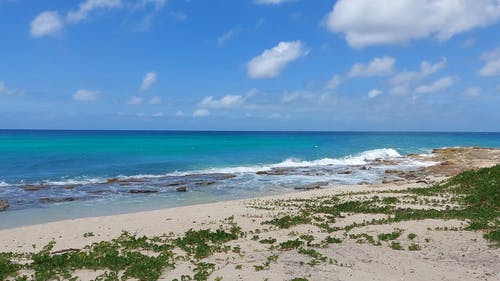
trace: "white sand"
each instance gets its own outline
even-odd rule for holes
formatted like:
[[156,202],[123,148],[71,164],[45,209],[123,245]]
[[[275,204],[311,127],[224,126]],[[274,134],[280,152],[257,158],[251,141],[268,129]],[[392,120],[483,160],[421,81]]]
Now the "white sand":
[[[324,263],[312,267],[308,265],[300,265],[301,261],[306,263],[311,259],[294,251],[270,250],[264,245],[250,239],[251,237],[241,239],[234,243],[241,246],[243,255],[229,254],[216,254],[206,260],[216,264],[216,270],[211,276],[211,280],[219,276],[226,280],[288,280],[297,277],[306,277],[310,280],[500,280],[500,249],[490,248],[480,232],[435,230],[437,226],[460,227],[465,223],[458,221],[424,220],[407,222],[390,225],[368,226],[352,230],[352,233],[367,233],[374,236],[380,233],[388,233],[397,228],[404,229],[404,233],[399,240],[405,249],[414,242],[422,246],[420,251],[401,251],[393,250],[386,244],[379,246],[358,243],[353,239],[346,239],[340,244],[332,244],[327,248],[317,249],[324,255],[337,261],[343,266]],[[20,252],[33,251],[33,244],[39,249],[53,239],[57,242],[54,250],[73,248],[80,248],[93,242],[112,239],[120,234],[124,230],[141,235],[158,235],[171,232],[180,234],[191,228],[195,229],[217,227],[223,219],[234,215],[236,223],[246,231],[270,228],[260,223],[269,218],[275,212],[252,208],[247,205],[255,200],[247,199],[121,215],[69,220],[4,230],[0,231],[0,251],[9,251]],[[267,197],[258,200],[293,198],[308,198],[350,191],[401,189],[423,185],[413,183],[364,186],[346,186]],[[271,230],[261,235],[262,238],[275,237],[281,242],[292,239],[288,234],[292,231],[305,234],[310,233],[321,239],[328,235],[341,237],[342,232],[329,234],[323,233],[314,227],[301,225],[284,230]],[[191,271],[188,263],[180,265],[174,270],[164,272],[161,280],[171,280]],[[270,255],[275,253],[279,255],[279,259],[267,270],[255,271],[253,266],[260,264]],[[374,218],[373,215],[358,215],[338,219],[338,225]],[[78,271],[82,280],[90,280],[101,272]],[[406,236],[410,232],[417,234],[415,241],[410,241]],[[91,231],[97,236],[84,238],[83,234]],[[242,265],[242,269],[236,270],[235,265]]]

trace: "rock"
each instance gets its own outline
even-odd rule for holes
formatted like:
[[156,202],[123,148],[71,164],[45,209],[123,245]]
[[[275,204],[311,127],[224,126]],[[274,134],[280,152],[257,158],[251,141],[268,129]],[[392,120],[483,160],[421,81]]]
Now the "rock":
[[175,189],[179,192],[187,192],[187,187],[185,186],[181,186]]
[[328,182],[316,182],[303,186],[296,187],[293,189],[298,190],[307,190],[320,189],[320,188],[329,184]]
[[102,194],[108,192],[105,190],[94,190],[92,191],[88,191],[88,193],[93,194]]
[[70,202],[75,200],[75,199],[71,197],[63,198],[56,198],[44,197],[39,199],[39,202],[44,203],[49,203],[66,202]]
[[207,186],[212,185],[216,183],[215,181],[207,181],[203,182],[196,182],[195,185],[198,186]]
[[416,183],[421,183],[428,184],[430,183],[426,180],[417,180]]
[[27,185],[23,186],[23,189],[26,191],[38,191],[43,189],[47,187],[46,186],[42,184],[36,184],[32,185]]
[[341,171],[337,173],[339,174],[350,174],[353,172],[350,170],[344,170],[346,171]]
[[393,169],[392,169],[385,170],[385,173],[390,174],[396,174],[400,173],[400,171]]
[[0,211],[5,211],[10,206],[8,200],[0,200]]
[[359,185],[370,185],[371,183],[366,181],[362,181],[357,184]]
[[66,189],[73,189],[78,185],[72,184],[68,184],[70,185],[64,185],[63,188]]
[[103,184],[119,184],[124,186],[128,186],[132,184],[133,183],[143,182],[147,181],[144,179],[134,178],[124,179],[114,178],[110,178]]
[[133,189],[129,191],[129,193],[134,194],[145,194],[154,193],[158,193],[158,191],[156,190],[143,190]]
[[360,169],[361,170],[368,170],[372,169],[368,166],[364,165],[365,166],[361,166]]

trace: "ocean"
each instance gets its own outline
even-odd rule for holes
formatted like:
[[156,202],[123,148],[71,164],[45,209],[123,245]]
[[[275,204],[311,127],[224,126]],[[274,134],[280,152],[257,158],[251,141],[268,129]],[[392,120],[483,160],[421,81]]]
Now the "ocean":
[[[432,164],[408,160],[402,156],[414,153],[419,154],[430,153],[433,148],[463,146],[500,147],[500,133],[406,133],[384,132],[239,132],[143,131],[74,131],[52,130],[0,130],[0,200],[8,200],[10,207],[0,213],[0,229],[64,219],[125,213],[297,191],[301,186],[318,182],[328,182],[331,186],[381,181],[387,168],[412,169]],[[395,162],[363,169],[358,168],[380,159],[399,160]]]

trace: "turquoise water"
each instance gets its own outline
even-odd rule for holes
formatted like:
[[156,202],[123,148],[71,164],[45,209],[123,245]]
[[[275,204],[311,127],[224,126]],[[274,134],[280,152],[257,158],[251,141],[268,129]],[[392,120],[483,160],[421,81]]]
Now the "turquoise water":
[[[347,132],[197,132],[121,131],[58,131],[0,130],[0,199],[8,199],[11,206],[7,211],[0,213],[1,227],[12,226],[64,218],[143,210],[292,191],[288,186],[325,179],[335,185],[377,180],[377,173],[361,173],[341,176],[331,173],[317,177],[297,172],[281,176],[255,176],[256,171],[279,167],[296,167],[303,166],[320,167],[333,166],[342,168],[363,163],[370,158],[389,158],[412,153],[428,153],[432,148],[462,146],[500,147],[500,133],[369,133]],[[125,179],[130,178],[143,180],[128,185],[105,183],[111,178]],[[131,189],[155,189],[155,194],[129,194]],[[180,194],[172,187],[181,183],[189,187],[188,192]],[[25,190],[27,185],[39,185],[41,190],[29,191]],[[220,179],[213,174],[231,174],[231,178]],[[34,212],[43,214],[32,219]]]

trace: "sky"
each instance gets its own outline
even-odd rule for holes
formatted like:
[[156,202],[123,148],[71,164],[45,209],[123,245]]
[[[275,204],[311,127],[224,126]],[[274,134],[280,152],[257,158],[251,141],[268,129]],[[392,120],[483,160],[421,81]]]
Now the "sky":
[[9,129],[217,130],[414,131],[500,131],[500,0],[158,0],[0,0],[0,128]]

